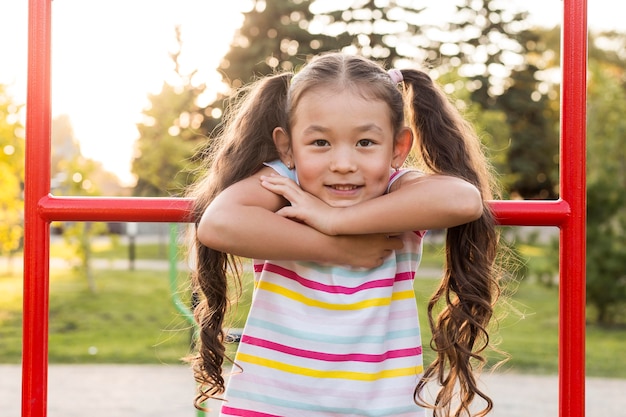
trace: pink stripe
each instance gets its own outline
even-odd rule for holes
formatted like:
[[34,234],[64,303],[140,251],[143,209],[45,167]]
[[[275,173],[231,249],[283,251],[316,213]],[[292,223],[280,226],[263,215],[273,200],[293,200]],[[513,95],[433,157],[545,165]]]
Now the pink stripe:
[[279,417],[281,416],[270,414],[237,408],[229,407],[224,405],[221,410],[221,414],[228,415],[243,417]]
[[388,359],[400,358],[414,356],[418,355],[422,353],[422,347],[417,347],[387,351],[381,354],[334,354],[318,352],[296,348],[254,337],[244,335],[241,342],[294,356],[329,362],[345,362],[350,361],[354,362],[377,363],[383,362]]
[[300,276],[292,271],[274,264],[266,263],[263,269],[269,272],[275,273],[298,282],[302,286],[313,289],[318,291],[336,294],[354,294],[364,290],[379,288],[384,288],[393,286],[394,282],[412,280],[413,272],[404,272],[396,274],[395,278],[391,278],[369,281],[362,284],[356,287],[352,287],[329,285],[323,284]]

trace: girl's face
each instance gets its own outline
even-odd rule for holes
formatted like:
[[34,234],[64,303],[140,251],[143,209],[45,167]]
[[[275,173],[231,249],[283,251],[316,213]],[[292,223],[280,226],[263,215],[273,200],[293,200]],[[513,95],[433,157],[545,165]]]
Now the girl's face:
[[296,109],[290,139],[281,128],[275,132],[275,140],[283,161],[295,166],[301,188],[334,207],[347,207],[382,195],[386,190],[392,168],[401,166],[411,146],[411,133],[406,128],[395,139],[388,106],[384,101],[368,100],[347,90],[337,91],[326,88],[311,90],[301,97]]

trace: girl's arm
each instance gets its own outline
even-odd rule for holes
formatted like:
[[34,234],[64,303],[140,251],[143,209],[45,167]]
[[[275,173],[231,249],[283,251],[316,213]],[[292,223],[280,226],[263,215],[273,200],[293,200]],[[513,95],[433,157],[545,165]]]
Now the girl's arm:
[[263,186],[272,191],[283,196],[292,203],[285,207],[277,212],[283,216],[303,222],[318,230],[331,235],[342,234],[381,233],[391,234],[411,231],[448,228],[476,220],[482,215],[483,209],[482,198],[477,188],[465,181],[455,177],[440,175],[424,175],[417,172],[409,172],[398,179],[393,185],[389,193],[379,197],[344,208],[332,208],[313,196],[300,189],[298,185],[286,178],[273,175],[263,178]]
[[378,266],[392,250],[402,248],[402,242],[396,238],[389,238],[387,234],[364,234],[349,236],[330,236],[320,232],[309,226],[277,215],[275,212],[288,203],[283,197],[262,187],[260,177],[269,175],[275,171],[266,167],[253,176],[237,183],[223,191],[211,202],[201,218],[197,228],[197,237],[202,244],[217,250],[248,258],[314,261],[368,268]]

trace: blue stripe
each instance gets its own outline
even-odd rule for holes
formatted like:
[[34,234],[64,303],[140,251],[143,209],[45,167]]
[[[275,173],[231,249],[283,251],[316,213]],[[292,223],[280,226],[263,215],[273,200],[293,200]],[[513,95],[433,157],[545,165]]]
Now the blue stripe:
[[291,401],[275,397],[236,390],[229,390],[229,397],[237,397],[249,400],[295,410],[304,410],[313,412],[338,414],[359,415],[364,415],[370,417],[396,416],[400,414],[414,413],[422,409],[416,405],[400,407],[395,407],[384,409],[374,410],[370,409],[366,410],[354,408],[341,408],[327,407],[320,405]]
[[[303,340],[308,340],[334,344],[374,343],[382,343],[389,340],[396,339],[414,337],[420,338],[420,332],[418,327],[388,332],[384,335],[375,336],[371,335],[355,336],[346,336],[315,333],[308,330],[300,331],[257,318],[249,317],[247,325],[272,331],[284,335],[297,338]],[[251,333],[259,335],[255,331]],[[247,330],[246,333],[251,334]]]

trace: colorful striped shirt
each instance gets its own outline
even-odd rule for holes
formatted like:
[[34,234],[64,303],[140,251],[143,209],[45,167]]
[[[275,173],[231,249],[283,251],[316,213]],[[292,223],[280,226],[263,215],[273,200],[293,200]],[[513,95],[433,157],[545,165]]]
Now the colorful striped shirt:
[[251,308],[235,360],[241,370],[233,366],[220,416],[271,417],[373,416],[422,417],[426,413],[414,403],[413,392],[423,370],[421,339],[412,279],[420,261],[423,232],[408,232],[401,235],[405,247],[386,258],[382,266],[369,270],[293,261],[254,261],[255,287]]

